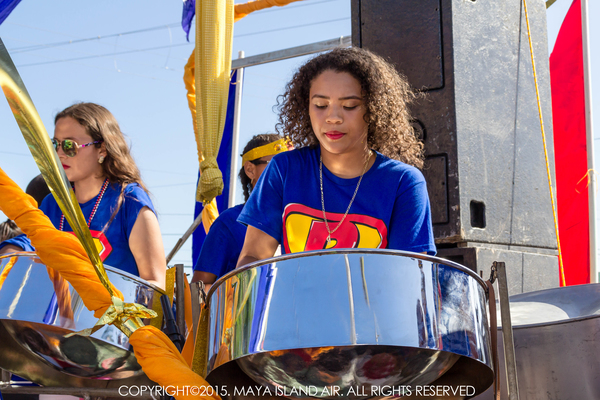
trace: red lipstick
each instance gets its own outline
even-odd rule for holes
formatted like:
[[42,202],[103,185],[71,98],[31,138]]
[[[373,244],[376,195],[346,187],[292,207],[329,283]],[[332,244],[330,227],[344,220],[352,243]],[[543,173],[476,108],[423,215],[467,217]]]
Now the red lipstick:
[[338,131],[330,131],[325,133],[325,134],[329,139],[333,140],[337,140],[343,137],[344,135],[345,134]]

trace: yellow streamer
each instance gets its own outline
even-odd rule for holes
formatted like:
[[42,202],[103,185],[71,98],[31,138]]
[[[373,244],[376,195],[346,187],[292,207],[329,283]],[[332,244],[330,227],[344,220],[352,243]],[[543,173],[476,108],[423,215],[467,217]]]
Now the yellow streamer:
[[94,326],[94,327],[66,335],[68,337],[75,335],[88,336],[94,333],[105,325],[112,324],[119,326],[125,324],[127,320],[134,318],[153,318],[157,316],[156,312],[136,303],[126,303],[118,297],[112,296],[112,303]]
[[205,158],[200,163],[201,176],[196,194],[196,200],[207,204],[218,195],[222,193],[223,187],[223,179],[216,160],[225,123],[230,76],[233,29],[233,0],[205,0],[196,2],[196,44],[195,55],[196,111],[197,139],[199,147],[199,156]]
[[[201,201],[206,205],[223,192],[223,179],[216,160],[225,123],[230,78],[234,12],[236,21],[255,11],[274,6],[283,6],[298,0],[258,0],[234,6],[232,0],[205,0],[196,2],[196,47],[185,68],[184,81],[188,90],[188,101],[193,116],[201,175],[196,194],[196,200]],[[189,76],[194,76],[193,82]],[[210,227],[205,225],[205,230]]]
[[551,174],[547,149],[546,138],[545,134],[541,104],[538,85],[532,41],[529,21],[527,9],[526,0],[523,0],[524,11],[526,20],[528,39],[530,50],[534,80],[535,84],[537,102],[544,150],[545,160],[547,172],[549,189],[554,221],[558,252],[559,268],[561,282],[561,286],[566,286],[564,271],[559,235],[557,214],[554,199],[553,189],[551,179]]
[[[196,113],[195,73],[195,49],[191,55],[184,69],[184,82],[187,92],[188,105],[192,115],[194,131],[198,147],[199,161],[203,161],[202,151],[199,142],[197,134]],[[206,234],[219,215],[216,201],[213,199],[210,203],[204,206],[202,213],[202,221]]]

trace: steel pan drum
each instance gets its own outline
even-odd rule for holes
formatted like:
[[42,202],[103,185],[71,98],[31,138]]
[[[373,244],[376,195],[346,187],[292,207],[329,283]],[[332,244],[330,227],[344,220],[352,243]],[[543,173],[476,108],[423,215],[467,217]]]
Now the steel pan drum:
[[[115,387],[125,384],[150,382],[141,369],[130,349],[128,338],[114,326],[105,326],[88,338],[77,335],[66,338],[67,334],[92,327],[98,320],[86,309],[81,298],[67,282],[44,265],[34,253],[19,253],[19,256],[0,256],[0,367],[44,386],[99,387]],[[137,277],[105,265],[108,277],[115,287],[123,293],[126,302],[136,302],[151,309],[160,303],[161,290]]]
[[[208,381],[214,385],[228,385],[230,395],[235,386],[261,384],[271,394],[305,397],[335,398],[341,396],[352,398],[386,397],[382,388],[436,384],[469,385],[477,394],[487,389],[493,380],[485,286],[483,280],[463,266],[434,257],[399,251],[359,249],[338,251],[319,251],[287,255],[255,263],[225,275],[211,287],[208,300],[210,315],[208,361]],[[254,381],[244,380],[243,373]]]
[[[600,399],[600,284],[587,284],[532,292],[511,296],[510,301],[520,400]],[[500,368],[502,387],[501,398],[507,399],[506,383],[502,343],[499,339]],[[492,393],[488,392],[478,398],[482,400],[493,399]]]

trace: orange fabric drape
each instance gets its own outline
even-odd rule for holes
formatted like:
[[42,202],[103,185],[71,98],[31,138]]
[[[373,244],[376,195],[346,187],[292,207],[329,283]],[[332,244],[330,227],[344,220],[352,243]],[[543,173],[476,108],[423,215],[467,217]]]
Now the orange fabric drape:
[[[221,399],[205,380],[190,369],[186,361],[166,335],[152,326],[147,326],[136,330],[128,339],[132,345],[138,362],[148,377],[159,384],[179,400],[189,400],[201,398],[208,399]],[[196,391],[185,391],[184,388],[200,388]],[[176,393],[177,388],[182,391]]]
[[293,2],[300,1],[302,0],[256,0],[241,4],[235,5],[234,10],[234,23],[251,13],[256,11],[275,6],[284,6]]
[[[69,281],[82,298],[86,307],[98,318],[112,305],[111,297],[100,281],[85,251],[76,237],[70,233],[58,231],[47,217],[37,208],[37,204],[33,198],[25,193],[0,168],[0,209],[8,218],[12,219],[31,240],[41,261],[61,274],[63,278]],[[114,294],[123,300],[122,294],[113,287]]]

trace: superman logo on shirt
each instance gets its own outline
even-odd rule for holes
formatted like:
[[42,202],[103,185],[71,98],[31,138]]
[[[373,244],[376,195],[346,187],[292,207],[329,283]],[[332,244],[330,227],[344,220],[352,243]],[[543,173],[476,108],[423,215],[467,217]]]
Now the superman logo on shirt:
[[[106,236],[100,231],[90,230],[91,235],[95,246],[99,254],[101,260],[103,263],[110,254],[111,254],[113,249],[108,240]],[[67,232],[74,235],[74,232]]]
[[387,227],[383,221],[373,217],[360,214],[348,214],[338,229],[337,227],[345,214],[327,212],[326,216],[330,231],[334,231],[328,246],[327,241],[328,233],[324,219],[322,210],[314,209],[301,204],[292,203],[286,206],[283,217],[283,244],[286,253],[292,253],[313,250],[319,250],[331,248],[385,248],[387,244]]

